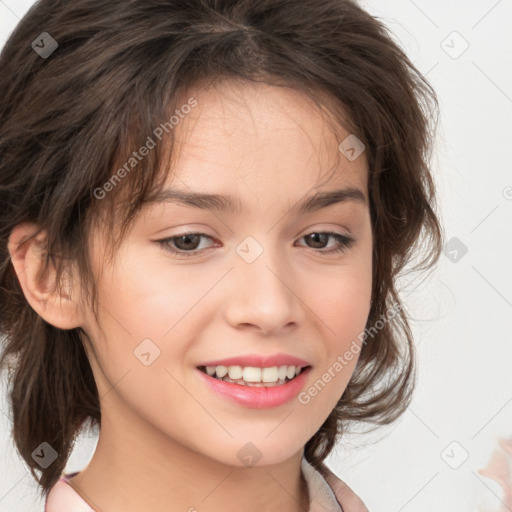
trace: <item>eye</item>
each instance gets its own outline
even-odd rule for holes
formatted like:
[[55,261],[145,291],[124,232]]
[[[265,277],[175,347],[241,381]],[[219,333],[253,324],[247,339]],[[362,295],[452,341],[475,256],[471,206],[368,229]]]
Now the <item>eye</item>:
[[329,239],[334,239],[336,242],[333,248],[326,250],[316,251],[325,254],[340,253],[350,248],[354,244],[355,240],[352,238],[338,233],[330,232],[313,232],[301,238],[313,243],[314,247],[312,248],[318,248],[318,245],[323,246],[319,248],[322,248]]
[[200,243],[201,238],[207,238],[211,240],[213,238],[203,233],[198,233],[188,232],[190,233],[185,233],[164,239],[155,241],[159,244],[166,250],[174,254],[187,257],[196,255],[199,250],[198,246]]
[[[190,232],[154,241],[167,251],[173,254],[186,257],[194,256],[203,251],[213,246],[200,248],[202,237],[213,241],[213,238],[203,233]],[[321,250],[315,251],[323,254],[340,253],[351,247],[355,241],[353,238],[333,232],[315,232],[301,237],[314,245],[313,249],[322,249],[329,239],[334,239],[336,243],[333,248],[326,250]]]

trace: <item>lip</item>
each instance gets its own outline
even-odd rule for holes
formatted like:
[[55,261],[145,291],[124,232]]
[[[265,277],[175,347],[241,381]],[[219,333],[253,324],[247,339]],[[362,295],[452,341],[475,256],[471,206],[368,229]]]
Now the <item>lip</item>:
[[210,390],[226,398],[231,401],[250,408],[262,409],[278,407],[290,401],[296,397],[304,387],[307,378],[310,372],[312,367],[309,366],[296,377],[284,384],[271,387],[260,387],[240,385],[223,381],[210,376],[198,369],[196,370]]
[[269,356],[265,356],[253,354],[242,356],[238,356],[221,360],[208,361],[200,363],[197,367],[202,366],[227,366],[258,367],[262,368],[266,367],[283,366],[297,366],[302,368],[311,365],[307,361],[291,355],[285,354],[277,354]]

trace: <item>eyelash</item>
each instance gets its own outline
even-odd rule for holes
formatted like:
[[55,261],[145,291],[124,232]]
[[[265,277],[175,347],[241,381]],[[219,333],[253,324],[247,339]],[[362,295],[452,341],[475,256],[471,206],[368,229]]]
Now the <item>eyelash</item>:
[[[188,257],[196,256],[200,252],[211,248],[207,248],[202,250],[186,251],[174,249],[169,245],[171,241],[187,236],[196,235],[212,239],[212,237],[204,233],[192,232],[188,232],[182,234],[155,241],[157,243],[165,250],[173,254]],[[354,244],[355,240],[353,238],[333,232],[315,231],[300,238],[304,238],[313,234],[321,234],[330,236],[338,240],[338,246],[333,249],[325,250],[315,250],[322,254],[334,254],[341,253],[349,249]]]

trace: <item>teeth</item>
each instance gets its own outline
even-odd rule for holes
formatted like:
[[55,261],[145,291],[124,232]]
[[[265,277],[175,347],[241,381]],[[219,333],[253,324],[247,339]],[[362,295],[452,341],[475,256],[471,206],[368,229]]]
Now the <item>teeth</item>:
[[297,366],[288,366],[284,365],[279,367],[278,366],[261,368],[257,367],[244,367],[236,365],[227,367],[219,365],[220,366],[206,366],[206,373],[210,376],[229,382],[235,382],[239,384],[268,386],[277,384],[278,385],[285,383],[286,379],[290,380],[301,373],[301,368]]
[[290,366],[289,368],[288,366],[286,377],[287,375],[287,378],[291,379],[295,377],[295,372],[296,368],[294,366]]
[[230,379],[234,380],[241,379],[243,375],[243,368],[240,366],[229,366],[228,369],[228,375]]
[[280,366],[278,372],[279,379],[285,379],[287,375],[287,371],[288,367],[286,366]]
[[280,378],[278,370],[278,369],[277,365],[276,367],[264,368],[262,369],[261,376],[261,381],[267,383],[273,383],[277,382]]
[[228,374],[228,368],[224,366],[216,366],[218,367],[214,367],[214,370],[217,376],[217,377],[221,378]]
[[262,381],[262,370],[261,368],[253,367],[245,367],[243,370],[242,375],[242,379],[246,382],[253,382],[253,383]]

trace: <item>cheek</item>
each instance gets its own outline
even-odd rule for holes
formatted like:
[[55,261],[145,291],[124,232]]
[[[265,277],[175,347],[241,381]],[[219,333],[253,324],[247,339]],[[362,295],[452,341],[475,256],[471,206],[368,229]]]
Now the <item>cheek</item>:
[[[109,310],[116,323],[125,328],[134,340],[152,336],[161,339],[184,319],[188,313],[193,309],[199,298],[203,296],[210,286],[209,281],[215,282],[215,275],[205,282],[198,277],[192,266],[176,266],[175,271],[170,271],[163,258],[149,262],[142,254],[138,257],[135,251],[129,260],[125,259],[122,265],[114,268],[111,274],[111,278],[103,281],[100,293],[103,297],[104,307]],[[105,317],[106,323],[112,323],[112,318]]]
[[322,289],[316,288],[312,303],[319,318],[317,325],[323,336],[324,345],[321,350],[322,356],[314,375],[306,388],[298,397],[299,404],[311,412],[304,415],[307,428],[312,436],[318,428],[318,420],[325,421],[336,405],[346,388],[354,371],[360,353],[361,341],[370,310],[371,286],[371,267],[343,272],[339,272],[337,279],[329,281],[329,286]]
[[[309,386],[299,398],[299,403],[313,408],[315,417],[326,419],[341,397],[353,373],[359,357],[362,338],[370,310],[372,279],[371,257],[369,251],[360,257],[349,260],[334,273],[330,268],[322,279],[317,277],[315,287],[311,287],[313,310],[318,316],[317,327],[323,333],[324,344],[320,363]],[[310,429],[314,431],[316,422],[311,420]]]
[[308,294],[311,298],[312,309],[319,316],[327,340],[338,349],[342,349],[345,345],[358,336],[360,332],[364,330],[370,310],[372,275],[371,260],[358,260],[357,264],[348,264],[339,268],[336,272],[326,272],[325,277],[318,277],[310,288]]
[[199,278],[197,270],[191,265],[177,265],[171,270],[166,258],[154,258],[149,262],[147,256],[133,249],[129,254],[125,254],[113,268],[106,269],[98,285],[99,301],[99,320],[102,332],[98,330],[95,319],[91,320],[93,339],[98,340],[94,345],[103,371],[113,383],[130,370],[130,380],[135,379],[139,371],[144,372],[141,376],[141,389],[155,389],[155,384],[169,384],[170,377],[163,369],[172,367],[178,379],[182,380],[181,362],[185,361],[190,343],[200,336],[206,301],[200,301],[226,270],[211,271]]

